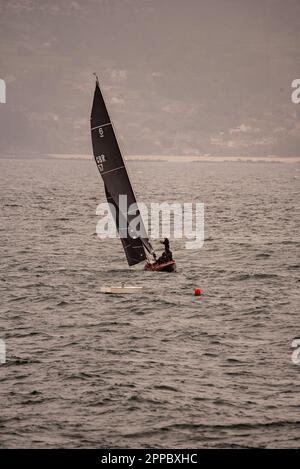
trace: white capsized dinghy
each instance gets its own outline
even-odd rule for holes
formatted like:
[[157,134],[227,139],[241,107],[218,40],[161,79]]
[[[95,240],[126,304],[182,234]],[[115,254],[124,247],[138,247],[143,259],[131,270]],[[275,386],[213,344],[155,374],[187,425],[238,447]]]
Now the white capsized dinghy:
[[144,288],[140,286],[127,286],[123,283],[119,286],[102,286],[100,290],[101,293],[112,294],[128,294],[139,293],[145,290],[144,289]]

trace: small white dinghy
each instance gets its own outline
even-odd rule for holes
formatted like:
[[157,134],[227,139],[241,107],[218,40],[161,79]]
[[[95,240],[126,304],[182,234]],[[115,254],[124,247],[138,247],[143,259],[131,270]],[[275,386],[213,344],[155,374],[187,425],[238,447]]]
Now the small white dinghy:
[[139,286],[127,286],[123,283],[122,282],[121,286],[102,286],[100,290],[101,293],[112,294],[128,294],[139,293],[143,291],[143,287]]

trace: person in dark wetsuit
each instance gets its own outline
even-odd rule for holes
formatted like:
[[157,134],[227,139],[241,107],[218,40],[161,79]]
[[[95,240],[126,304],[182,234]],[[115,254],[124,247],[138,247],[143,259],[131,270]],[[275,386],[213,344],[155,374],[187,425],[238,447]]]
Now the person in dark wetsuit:
[[170,250],[170,244],[168,238],[165,238],[164,241],[161,241],[161,244],[164,244],[165,248],[164,252],[162,254],[157,260],[158,263],[163,263],[168,262],[173,260],[172,256],[172,252]]

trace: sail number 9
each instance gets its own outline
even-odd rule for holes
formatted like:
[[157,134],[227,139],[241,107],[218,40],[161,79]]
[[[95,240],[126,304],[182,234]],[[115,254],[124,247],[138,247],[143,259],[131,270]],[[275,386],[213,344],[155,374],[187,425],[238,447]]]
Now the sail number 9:
[[99,130],[99,134],[100,138],[103,138],[104,136],[104,132],[102,127],[100,127]]

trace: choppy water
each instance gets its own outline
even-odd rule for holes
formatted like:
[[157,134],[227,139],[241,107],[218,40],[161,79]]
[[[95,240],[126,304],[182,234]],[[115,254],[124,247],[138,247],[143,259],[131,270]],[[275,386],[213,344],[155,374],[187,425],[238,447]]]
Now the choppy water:
[[[0,366],[1,413],[0,418],[0,446],[5,447],[215,447],[242,446],[295,447],[300,445],[300,367],[291,362],[292,339],[299,335],[299,216],[298,212],[300,166],[291,164],[211,163],[129,163],[139,201],[205,201],[205,246],[199,251],[185,251],[183,242],[177,241],[171,245],[179,266],[176,274],[145,273],[140,268],[128,269],[118,240],[101,242],[94,234],[97,218],[95,211],[97,203],[104,200],[102,184],[93,161],[29,160],[0,160],[1,207],[0,338],[5,339],[7,348],[7,363]],[[126,279],[128,283],[147,286],[149,291],[142,296],[128,297],[101,295],[99,291],[102,284],[117,283]],[[193,296],[193,287],[200,287],[204,293],[196,302]]]

